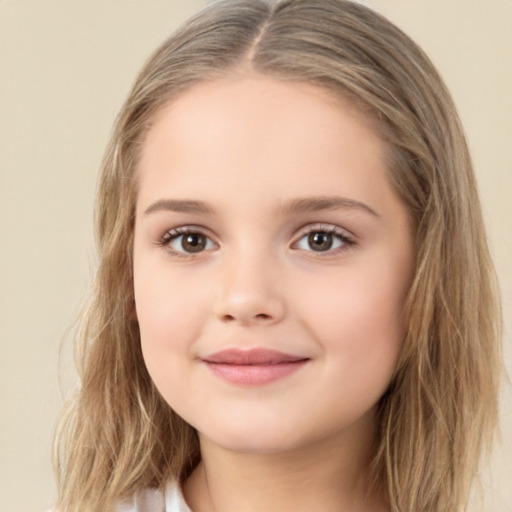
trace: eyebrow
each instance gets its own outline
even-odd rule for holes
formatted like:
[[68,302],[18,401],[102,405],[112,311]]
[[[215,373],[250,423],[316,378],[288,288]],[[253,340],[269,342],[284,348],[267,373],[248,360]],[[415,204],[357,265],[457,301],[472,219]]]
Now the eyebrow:
[[[280,207],[280,213],[293,215],[295,214],[327,210],[336,210],[340,209],[351,210],[359,210],[370,214],[376,217],[381,217],[374,209],[362,202],[337,196],[317,196],[311,197],[293,199]],[[147,214],[160,211],[168,211],[184,213],[211,214],[215,212],[214,208],[207,203],[201,201],[191,200],[159,199],[148,207],[144,213]]]
[[282,207],[282,213],[294,214],[326,210],[337,210],[341,209],[346,210],[359,210],[370,214],[376,217],[381,217],[376,211],[366,204],[356,200],[335,196],[321,196],[317,197],[310,197],[294,199]]
[[159,211],[169,211],[185,213],[201,213],[205,214],[214,212],[213,208],[206,203],[200,201],[190,200],[159,199],[147,208],[144,213],[147,214]]

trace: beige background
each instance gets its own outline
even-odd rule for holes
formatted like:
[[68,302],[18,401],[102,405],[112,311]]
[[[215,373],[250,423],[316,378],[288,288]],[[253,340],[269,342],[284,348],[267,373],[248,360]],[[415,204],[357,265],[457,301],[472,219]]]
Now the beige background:
[[[87,288],[93,265],[91,214],[98,165],[113,119],[140,65],[152,49],[182,20],[206,2],[187,0],[148,1],[140,0],[110,1],[72,0],[50,1],[0,0],[0,493],[0,512],[37,512],[49,507],[55,492],[50,460],[51,440],[63,393],[74,383],[69,343],[63,347],[62,383],[58,379],[59,344]],[[453,93],[464,121],[477,170],[493,251],[502,285],[507,332],[505,357],[511,367],[510,331],[512,324],[512,208],[510,204],[512,188],[512,0],[375,0],[368,2],[396,22],[423,46],[439,67]],[[512,393],[509,384],[503,390],[502,445],[495,449],[490,473],[485,480],[486,505],[474,505],[474,511],[512,512]]]

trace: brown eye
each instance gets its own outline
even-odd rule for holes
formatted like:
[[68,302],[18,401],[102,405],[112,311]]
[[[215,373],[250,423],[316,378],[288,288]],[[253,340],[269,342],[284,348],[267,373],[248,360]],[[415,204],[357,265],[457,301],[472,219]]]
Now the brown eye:
[[350,235],[340,228],[333,226],[329,226],[325,228],[322,226],[313,226],[309,229],[305,229],[301,237],[293,244],[292,248],[307,252],[326,253],[325,255],[334,255],[349,248],[354,245],[354,241],[350,237]]
[[308,236],[308,244],[310,248],[314,251],[326,251],[332,248],[334,240],[333,234],[321,231],[317,231],[315,232],[311,232]]
[[186,252],[192,253],[199,252],[205,249],[207,243],[207,239],[204,235],[197,233],[188,233],[190,234],[181,235],[181,243],[181,248]]
[[188,228],[177,228],[166,233],[162,238],[160,242],[161,245],[166,247],[174,253],[183,255],[190,254],[200,253],[204,251],[208,251],[216,248],[216,244],[211,239],[211,238],[198,231],[193,231]]

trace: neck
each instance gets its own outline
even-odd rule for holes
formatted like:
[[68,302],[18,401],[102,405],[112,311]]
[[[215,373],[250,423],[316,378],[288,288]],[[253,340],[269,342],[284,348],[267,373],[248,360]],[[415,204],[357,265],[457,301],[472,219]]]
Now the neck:
[[368,469],[372,454],[373,428],[364,434],[356,428],[353,433],[337,434],[298,448],[276,453],[242,453],[226,449],[200,436],[202,460],[184,486],[185,496],[194,512],[252,512],[264,510],[268,512],[291,510],[295,512],[318,510],[325,512],[349,511],[354,512],[378,512],[386,510],[382,494],[371,486]]

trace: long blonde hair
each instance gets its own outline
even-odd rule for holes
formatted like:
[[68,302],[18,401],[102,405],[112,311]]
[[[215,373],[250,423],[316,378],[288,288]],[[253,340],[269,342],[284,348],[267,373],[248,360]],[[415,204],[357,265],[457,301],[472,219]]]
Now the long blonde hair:
[[200,458],[196,431],[172,411],[156,390],[143,363],[137,324],[133,317],[132,241],[137,190],[136,169],[141,146],[157,110],[195,83],[247,69],[281,80],[301,81],[321,85],[351,100],[374,120],[376,129],[387,145],[390,180],[409,212],[415,232],[416,272],[405,306],[408,328],[396,373],[380,404],[377,446],[372,467],[376,480],[384,486],[392,512],[454,512],[464,509],[482,451],[490,443],[497,419],[497,396],[500,362],[501,318],[495,274],[489,254],[472,166],[460,121],[451,98],[430,60],[402,31],[370,9],[345,0],[229,0],[213,3],[185,24],[156,50],[139,74],[117,120],[102,165],[96,209],[96,222],[99,263],[92,297],[77,334],[77,358],[82,387],[67,409],[56,439],[56,462],[60,492],[57,506],[60,511],[109,511],[117,500],[147,486],[162,487],[168,479],[185,480]]

